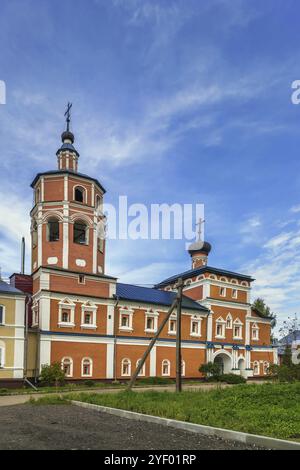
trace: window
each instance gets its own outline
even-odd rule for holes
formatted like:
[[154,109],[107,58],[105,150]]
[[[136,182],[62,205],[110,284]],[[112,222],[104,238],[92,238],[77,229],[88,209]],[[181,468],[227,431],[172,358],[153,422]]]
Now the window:
[[38,306],[38,302],[34,301],[33,300],[32,309],[32,326],[37,326],[39,322],[39,315]]
[[66,298],[66,299],[63,300],[59,302],[59,316],[58,325],[61,327],[71,327],[75,326],[74,324],[74,320],[75,304],[70,300]]
[[78,282],[81,284],[85,284],[85,276],[81,274],[79,276]]
[[169,329],[168,334],[176,334],[177,326],[177,321],[178,320],[170,318],[172,319],[169,320]]
[[148,315],[146,325],[146,329],[150,330],[154,330],[154,319],[153,317],[149,317]]
[[222,287],[221,287],[219,292],[220,296],[225,297],[226,295],[226,288]]
[[226,318],[226,328],[228,329],[232,329],[232,318],[231,314],[228,314]]
[[192,319],[191,322],[190,335],[193,336],[201,336],[201,320],[199,319]]
[[216,337],[225,338],[225,326],[226,322],[224,321],[222,317],[219,317],[216,322]]
[[97,327],[96,320],[97,310],[97,305],[89,301],[88,301],[81,305],[81,327],[87,329],[87,328],[92,329],[96,329]]
[[131,374],[131,361],[128,359],[126,358],[122,360],[121,367],[121,375],[124,376],[130,376]]
[[170,361],[166,359],[162,361],[162,375],[165,376],[169,376],[170,374]]
[[79,186],[77,186],[74,191],[74,198],[76,202],[84,203],[85,195],[85,189]]
[[268,362],[264,362],[263,365],[263,374],[266,375],[268,374],[269,363]]
[[237,299],[237,290],[236,289],[232,289],[232,298]]
[[89,358],[83,358],[82,363],[82,376],[85,377],[91,377],[92,375],[92,364],[93,364],[91,359]]
[[5,343],[1,341],[0,342],[0,368],[4,368],[5,364]]
[[2,305],[0,305],[0,325],[4,325],[5,321],[4,316],[5,311],[5,307]]
[[150,309],[150,310],[146,312],[145,317],[145,332],[154,332],[157,330],[158,324],[158,319],[159,313]]
[[50,218],[48,221],[47,227],[48,231],[48,241],[50,242],[54,242],[59,240],[59,223],[58,219],[54,218]]
[[87,226],[84,222],[80,221],[78,221],[74,223],[74,238],[73,236],[74,243],[81,244],[87,244],[88,227]]
[[132,326],[133,310],[127,309],[128,308],[126,308],[120,309],[119,329],[121,330],[128,331],[132,331]]
[[252,340],[259,340],[259,328],[257,324],[255,324],[257,323],[253,324],[252,329]]
[[84,316],[84,324],[86,325],[90,325],[92,320],[92,318],[91,313],[85,313]]
[[253,375],[259,375],[260,373],[260,368],[259,363],[258,361],[254,361],[253,364]]
[[[139,376],[145,376],[145,363],[144,363],[142,368],[138,375]],[[141,360],[142,359],[138,359],[138,361],[136,363],[136,367],[138,367]]]
[[233,323],[233,338],[238,339],[242,339],[242,325],[243,325],[239,318],[236,318]]
[[64,372],[66,377],[72,377],[73,375],[73,362],[71,358],[67,357],[62,359],[62,369]]

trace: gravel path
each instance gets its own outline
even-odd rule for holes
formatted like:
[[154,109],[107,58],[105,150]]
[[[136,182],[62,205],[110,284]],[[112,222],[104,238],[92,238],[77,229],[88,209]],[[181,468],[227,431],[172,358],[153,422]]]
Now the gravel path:
[[230,442],[169,428],[159,425],[134,421],[69,405],[27,405],[8,406],[1,408],[0,417],[0,450],[38,449],[69,449],[130,450],[228,450],[253,449],[242,444]]

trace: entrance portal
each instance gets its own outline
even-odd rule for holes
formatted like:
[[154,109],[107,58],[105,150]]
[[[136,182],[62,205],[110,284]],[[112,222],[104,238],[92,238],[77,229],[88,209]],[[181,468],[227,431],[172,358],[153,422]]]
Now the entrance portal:
[[221,374],[225,374],[230,373],[231,369],[231,361],[230,357],[227,354],[221,353],[217,355],[214,360],[214,363],[219,365]]

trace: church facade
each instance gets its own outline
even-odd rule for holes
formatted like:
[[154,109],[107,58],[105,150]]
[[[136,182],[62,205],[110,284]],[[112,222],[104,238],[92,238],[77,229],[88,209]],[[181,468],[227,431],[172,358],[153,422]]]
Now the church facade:
[[[276,348],[272,347],[270,337],[270,320],[263,318],[251,308],[250,300],[251,284],[253,280],[250,276],[209,267],[208,258],[211,247],[209,243],[198,241],[189,246],[192,265],[191,269],[158,283],[153,289],[120,283],[116,278],[105,273],[105,240],[102,235],[104,218],[103,209],[104,188],[96,178],[78,172],[79,155],[74,146],[74,135],[70,132],[68,123],[67,129],[62,135],[62,144],[57,153],[57,169],[40,173],[33,179],[34,204],[31,213],[32,259],[31,263],[32,295],[30,299],[29,331],[35,358],[31,362],[36,364],[36,376],[45,364],[60,362],[69,380],[124,380],[130,378],[150,341],[164,318],[176,295],[176,281],[181,277],[184,282],[182,309],[182,376],[186,378],[202,378],[198,368],[204,363],[217,362],[224,373],[240,374],[247,378],[265,376],[269,364],[277,362]],[[176,341],[177,319],[174,312],[164,328],[140,373],[140,377],[176,377]]]

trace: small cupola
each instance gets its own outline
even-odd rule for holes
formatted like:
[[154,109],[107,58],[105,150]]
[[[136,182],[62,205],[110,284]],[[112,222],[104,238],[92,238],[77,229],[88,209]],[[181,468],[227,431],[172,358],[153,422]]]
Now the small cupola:
[[200,219],[197,225],[199,226],[198,240],[189,245],[188,251],[192,259],[192,269],[200,268],[207,265],[208,256],[211,250],[211,244],[207,242],[202,240],[202,225],[206,222],[202,219]]
[[56,153],[58,161],[58,170],[67,170],[77,172],[78,166],[78,162],[79,154],[73,145],[75,140],[74,134],[70,130],[71,113],[72,103],[68,103],[67,109],[65,114],[66,118],[66,129],[61,136],[62,144]]

